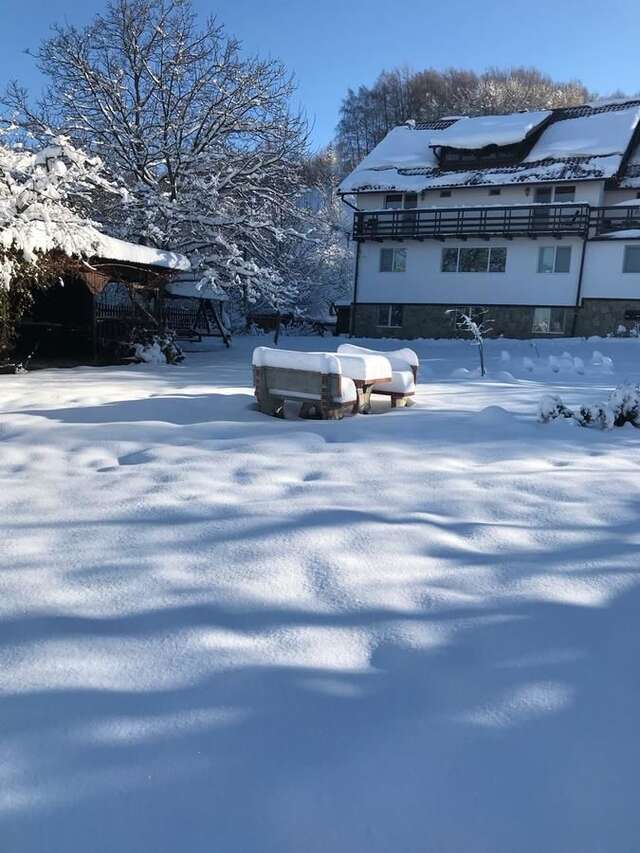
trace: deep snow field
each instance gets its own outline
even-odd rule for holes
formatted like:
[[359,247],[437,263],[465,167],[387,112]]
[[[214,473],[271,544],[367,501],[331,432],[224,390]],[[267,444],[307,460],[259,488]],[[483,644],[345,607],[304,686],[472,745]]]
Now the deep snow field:
[[[252,402],[250,351],[270,338],[236,338],[232,350],[198,351],[177,367],[79,368],[0,377],[0,846],[5,853],[506,853],[627,852],[640,850],[640,560],[640,433],[630,426],[607,432],[536,420],[537,404],[545,393],[558,393],[568,402],[596,402],[622,380],[640,381],[640,340],[489,341],[489,377],[476,378],[477,353],[469,342],[412,342],[424,365],[414,407],[392,411],[381,397],[373,414],[332,422],[279,420],[257,413]],[[337,338],[282,338],[283,349],[336,349]],[[398,342],[362,342],[392,349]]]

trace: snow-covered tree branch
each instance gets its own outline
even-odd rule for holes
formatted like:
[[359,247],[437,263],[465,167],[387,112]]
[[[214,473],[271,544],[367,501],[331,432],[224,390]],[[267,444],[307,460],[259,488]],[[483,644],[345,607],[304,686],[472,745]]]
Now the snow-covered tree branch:
[[92,154],[99,154],[115,178],[129,189],[130,203],[125,206],[107,196],[100,211],[117,235],[187,252],[195,263],[208,270],[220,285],[243,296],[245,303],[259,298],[279,306],[292,298],[294,289],[285,271],[287,237],[306,237],[305,210],[298,204],[302,164],[306,146],[306,126],[303,116],[290,110],[294,84],[280,62],[242,55],[238,41],[226,35],[221,25],[211,18],[200,29],[188,0],[115,0],[85,29],[59,25],[37,53],[37,63],[51,83],[38,109],[30,106],[25,91],[14,83],[4,99],[15,121],[39,136],[50,125]]

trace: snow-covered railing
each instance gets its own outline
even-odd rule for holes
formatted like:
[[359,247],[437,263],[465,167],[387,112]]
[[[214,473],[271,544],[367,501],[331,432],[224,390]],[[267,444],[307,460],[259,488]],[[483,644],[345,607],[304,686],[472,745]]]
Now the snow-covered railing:
[[359,211],[354,214],[353,237],[357,240],[396,238],[419,239],[448,237],[498,236],[579,235],[587,235],[590,221],[590,209],[588,204],[568,204],[546,205],[524,205],[448,208],[420,208],[404,210]]

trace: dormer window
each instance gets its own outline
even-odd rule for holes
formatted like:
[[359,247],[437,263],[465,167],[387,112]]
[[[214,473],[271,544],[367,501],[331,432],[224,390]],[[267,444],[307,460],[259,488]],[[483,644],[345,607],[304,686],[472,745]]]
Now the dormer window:
[[434,149],[442,169],[463,169],[486,168],[513,165],[519,162],[525,156],[528,146],[527,141],[509,145],[489,145],[479,149],[465,149],[449,147],[440,147]]

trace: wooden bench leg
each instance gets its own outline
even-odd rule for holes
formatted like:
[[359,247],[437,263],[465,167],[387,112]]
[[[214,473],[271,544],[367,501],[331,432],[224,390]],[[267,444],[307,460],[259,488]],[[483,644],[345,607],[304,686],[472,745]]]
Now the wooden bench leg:
[[393,408],[402,407],[406,407],[408,399],[405,395],[399,394],[391,394],[391,407]]
[[362,393],[362,403],[359,411],[363,414],[368,414],[371,410],[371,397],[373,386],[369,385],[363,388]]
[[257,396],[258,409],[262,412],[266,414],[278,417],[284,417],[284,400],[272,396],[268,394],[261,393],[259,397]]

